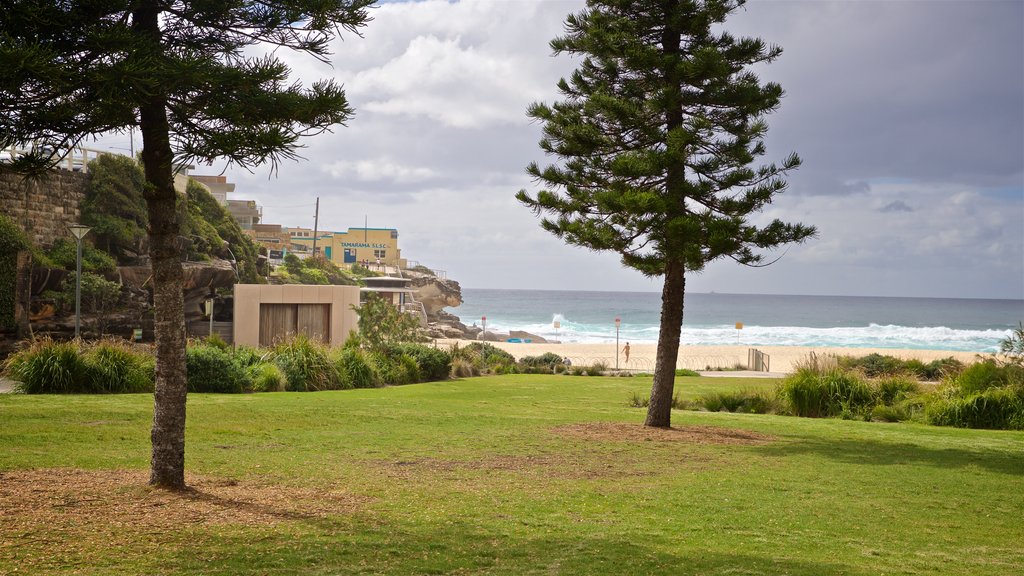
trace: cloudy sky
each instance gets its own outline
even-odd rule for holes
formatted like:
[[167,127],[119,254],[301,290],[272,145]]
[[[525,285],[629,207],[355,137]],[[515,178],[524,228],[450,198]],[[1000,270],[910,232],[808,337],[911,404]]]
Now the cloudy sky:
[[[792,248],[772,267],[747,270],[730,261],[716,263],[687,283],[690,291],[707,292],[1006,298],[1024,298],[1024,5],[1019,1],[792,1],[755,1],[726,24],[735,34],[756,35],[785,48],[781,60],[759,71],[763,78],[780,82],[787,91],[781,110],[769,118],[769,162],[794,150],[802,156],[805,165],[790,177],[791,189],[777,199],[764,216],[816,225],[820,238]],[[389,2],[376,8],[362,38],[350,36],[336,43],[331,67],[281,53],[303,81],[332,76],[344,84],[357,112],[348,126],[306,142],[305,162],[283,165],[273,177],[266,168],[226,170],[241,198],[254,198],[264,206],[265,222],[312,227],[315,197],[321,197],[321,230],[368,226],[398,228],[404,257],[447,272],[465,287],[658,291],[661,283],[621,267],[616,256],[568,246],[540,229],[536,218],[512,197],[521,188],[537,190],[523,170],[530,161],[546,161],[537,144],[541,129],[524,115],[528,103],[556,99],[555,83],[578,63],[569,57],[552,57],[547,41],[561,33],[565,15],[582,7],[582,1],[493,0],[441,1]]]

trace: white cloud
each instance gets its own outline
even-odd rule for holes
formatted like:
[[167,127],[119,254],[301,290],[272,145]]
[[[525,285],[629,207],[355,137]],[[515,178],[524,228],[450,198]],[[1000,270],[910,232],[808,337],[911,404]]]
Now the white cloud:
[[412,167],[384,159],[382,160],[367,160],[353,161],[341,160],[321,166],[321,170],[337,179],[353,176],[360,181],[368,182],[391,181],[399,183],[423,182],[436,177],[438,173],[430,168],[422,167]]

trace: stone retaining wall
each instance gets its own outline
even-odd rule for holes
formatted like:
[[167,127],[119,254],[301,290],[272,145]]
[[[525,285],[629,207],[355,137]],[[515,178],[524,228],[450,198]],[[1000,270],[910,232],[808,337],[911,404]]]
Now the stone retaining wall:
[[84,173],[61,170],[52,170],[37,181],[25,180],[22,176],[10,174],[0,174],[0,211],[13,219],[17,225],[24,230],[33,244],[37,246],[47,248],[58,238],[72,238],[66,227],[80,219],[80,205],[85,196],[89,176]]

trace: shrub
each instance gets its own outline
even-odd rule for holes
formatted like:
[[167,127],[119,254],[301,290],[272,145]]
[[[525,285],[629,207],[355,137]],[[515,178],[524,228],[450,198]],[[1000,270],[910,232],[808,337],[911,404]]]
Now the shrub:
[[465,378],[479,375],[479,369],[469,361],[463,358],[454,358],[451,363],[451,372],[454,377],[459,378]]
[[699,373],[693,370],[687,369],[675,369],[675,376],[680,377],[699,377],[700,375]]
[[227,352],[214,346],[194,343],[186,348],[187,384],[188,392],[239,393],[250,387],[249,375]]
[[88,391],[106,393],[129,393],[152,392],[154,388],[155,376],[155,362],[151,355],[134,352],[126,342],[114,340],[104,340],[88,347],[83,355],[83,361],[87,365]]
[[269,362],[273,355],[271,351],[257,348],[245,345],[240,345],[228,351],[239,365],[245,368],[249,368],[258,364]]
[[696,400],[696,404],[711,412],[717,412],[721,411],[734,412],[764,414],[776,412],[776,403],[774,398],[762,392],[751,390],[741,390],[739,391],[726,391],[703,395]]
[[284,391],[287,383],[287,379],[284,373],[278,366],[271,362],[261,362],[251,365],[246,368],[251,384],[251,390],[255,392],[273,392]]
[[521,365],[532,368],[547,368],[548,372],[552,370],[554,366],[562,364],[562,357],[552,352],[547,352],[538,356],[524,356],[518,361]]
[[991,388],[1003,387],[1009,383],[1009,370],[1005,367],[1000,366],[992,361],[983,361],[971,365],[954,378],[952,382],[962,396],[982,392]]
[[931,380],[937,380],[948,377],[954,377],[963,371],[964,365],[962,362],[952,357],[934,360],[926,365],[922,377]]
[[372,351],[367,353],[367,359],[369,364],[373,370],[377,381],[384,385],[404,384],[402,375],[395,359],[381,351]]
[[784,380],[779,390],[779,396],[786,403],[786,407],[795,415],[807,417],[824,417],[857,414],[871,405],[873,400],[872,389],[854,373],[840,370],[833,370],[822,373],[817,373],[804,367]]
[[958,376],[948,379],[944,387],[929,397],[925,409],[925,418],[930,424],[960,427],[998,429],[1024,429],[1024,367],[1013,364],[998,365],[994,359],[973,364],[965,369]]
[[451,358],[445,351],[432,347],[420,344],[405,343],[397,346],[398,351],[413,358],[417,364],[422,381],[428,381],[445,380],[449,378],[451,371]]
[[80,355],[77,344],[73,342],[56,342],[46,338],[33,341],[26,347],[12,355],[5,361],[5,374],[12,379],[19,382],[16,389],[25,393],[34,394],[84,393],[91,392],[89,388],[88,368]]
[[419,365],[414,357],[403,353],[398,358],[397,363],[401,377],[401,384],[411,384],[421,382],[422,378]]
[[368,361],[365,353],[360,348],[343,348],[337,358],[336,364],[339,375],[347,383],[346,387],[359,388],[371,388],[377,386],[377,380],[373,369]]
[[90,344],[73,341],[67,342],[56,342],[48,338],[42,338],[30,343],[7,359],[4,372],[19,383],[17,389],[22,392],[35,394],[50,393],[127,393],[152,391],[154,382],[154,360],[148,353],[134,351],[125,341],[105,340]]
[[928,422],[935,425],[972,428],[1024,430],[1024,386],[1009,386],[1002,388],[991,388],[984,391],[967,395],[936,399],[927,405],[925,414]]
[[287,381],[286,390],[291,391],[304,391],[327,390],[345,387],[334,364],[329,358],[324,346],[304,335],[300,334],[289,340],[281,342],[274,347],[274,362],[285,374]]
[[912,379],[905,376],[895,376],[879,380],[875,385],[876,397],[877,402],[886,406],[891,406],[896,403],[920,392],[920,387],[917,382]]
[[608,370],[607,364],[603,362],[595,362],[589,366],[585,367],[585,371],[588,376],[599,376]]
[[909,411],[904,406],[882,405],[880,404],[873,407],[870,413],[870,420],[877,422],[897,422],[909,420],[911,416]]

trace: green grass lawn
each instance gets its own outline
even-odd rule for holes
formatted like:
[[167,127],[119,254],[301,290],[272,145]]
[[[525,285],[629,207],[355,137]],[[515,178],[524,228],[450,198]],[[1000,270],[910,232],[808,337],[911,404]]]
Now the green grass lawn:
[[[186,463],[193,492],[176,496],[145,487],[152,401],[149,395],[93,396],[0,396],[0,574],[732,574],[993,574],[1024,574],[1024,433],[721,413],[673,412],[676,433],[640,429],[645,410],[628,407],[633,392],[648,393],[651,378],[502,376],[370,390],[242,395],[189,395]],[[676,382],[685,398],[718,389],[774,386],[770,381],[684,377]]]

